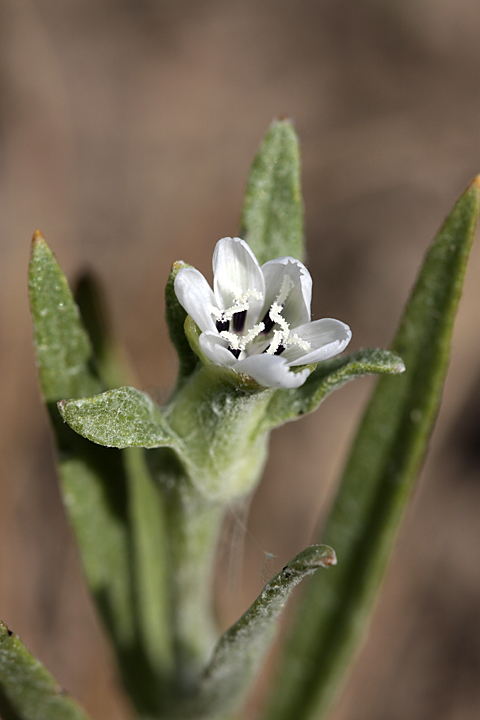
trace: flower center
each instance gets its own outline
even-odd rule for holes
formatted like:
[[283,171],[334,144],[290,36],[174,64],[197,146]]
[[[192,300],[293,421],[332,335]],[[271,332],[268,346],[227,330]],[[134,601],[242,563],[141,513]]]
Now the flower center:
[[247,351],[247,346],[262,335],[272,337],[267,347],[257,341],[257,352],[273,355],[279,355],[289,346],[296,345],[306,352],[311,349],[310,343],[291,333],[289,325],[282,313],[287,298],[294,286],[292,279],[286,273],[283,278],[279,293],[262,320],[244,334],[248,311],[250,307],[249,298],[262,299],[262,295],[257,290],[250,290],[242,294],[238,294],[230,308],[222,311],[213,306],[209,306],[209,310],[214,318],[217,330],[222,338],[228,341],[230,352],[238,359],[241,353]]

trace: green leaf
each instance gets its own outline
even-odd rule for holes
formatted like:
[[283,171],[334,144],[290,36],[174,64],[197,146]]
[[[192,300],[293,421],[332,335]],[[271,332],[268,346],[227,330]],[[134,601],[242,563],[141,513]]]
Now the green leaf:
[[403,372],[405,368],[403,361],[399,355],[382,349],[361,349],[350,355],[341,356],[319,363],[307,380],[300,388],[291,390],[277,390],[269,404],[266,415],[264,430],[279,426],[289,421],[294,420],[317,409],[326,396],[346,383],[356,378],[371,374],[398,374]]
[[34,328],[34,340],[41,387],[46,403],[69,397],[82,397],[100,392],[101,384],[94,370],[91,344],[81,321],[78,308],[74,302],[68,283],[43,237],[38,231],[34,237],[29,272],[29,296]]
[[320,568],[326,568],[336,564],[336,557],[332,548],[322,545],[317,545],[306,548],[284,567],[263,589],[259,596],[243,615],[219,640],[213,652],[212,658],[199,683],[196,693],[187,702],[181,712],[182,718],[190,718],[212,720],[220,715],[225,716],[239,700],[255,675],[274,635],[277,621],[293,588],[307,575],[312,575]]
[[303,206],[300,181],[300,159],[298,139],[291,122],[287,120],[279,120],[272,123],[255,157],[248,180],[241,222],[241,235],[250,245],[260,264],[272,259],[283,256],[291,256],[301,260],[304,254],[303,215]]
[[419,472],[438,409],[448,364],[452,330],[479,209],[480,182],[478,177],[460,198],[429,249],[391,349],[405,360],[406,371],[401,377],[381,377],[362,421],[348,461],[337,498],[323,534],[323,540],[335,547],[339,563],[337,571],[323,578],[315,578],[306,592],[291,634],[280,676],[266,718],[278,720],[320,720],[329,711],[354,654],[363,636],[412,487]]
[[178,261],[173,264],[165,289],[165,314],[171,340],[177,352],[179,363],[179,369],[177,383],[177,389],[181,387],[198,366],[198,358],[192,350],[184,330],[184,326],[187,314],[178,301],[174,289],[174,284],[176,276],[181,268],[192,267],[182,261]]
[[[132,581],[140,641],[157,678],[164,675],[171,651],[169,605],[170,601],[169,588],[166,527],[164,502],[158,487],[148,471],[144,451],[139,448],[132,448],[124,451],[121,455],[125,469],[128,492],[128,515],[133,557]],[[90,338],[98,372],[104,386],[111,388],[122,386],[133,374],[123,350],[112,333],[109,324],[102,291],[98,281],[91,273],[86,273],[78,280],[75,296],[83,322]]]
[[[63,273],[41,234],[35,233],[29,272],[29,290],[34,330],[34,339],[41,386],[50,414],[59,454],[58,465],[63,499],[76,537],[87,582],[115,647],[123,679],[138,709],[148,711],[156,709],[161,686],[160,678],[169,674],[171,656],[168,615],[164,587],[159,587],[158,574],[165,571],[165,543],[158,546],[156,560],[137,561],[144,542],[141,537],[147,526],[153,526],[153,538],[158,540],[164,527],[159,491],[147,473],[141,451],[108,449],[93,444],[72,431],[61,419],[55,404],[61,399],[88,396],[103,389],[97,371],[98,366],[104,379],[119,378],[118,363],[112,368],[112,353],[101,353],[98,360],[94,356],[91,343]],[[151,652],[152,630],[146,631],[144,609],[139,596],[147,581],[155,591],[157,600],[156,611],[164,629],[161,638],[158,629],[152,632],[158,643],[155,652]],[[89,328],[101,327],[97,304],[82,302]],[[98,351],[100,339],[94,334],[94,341]]]
[[58,402],[58,408],[62,417],[75,432],[93,442],[109,447],[123,448],[130,447],[156,448],[178,446],[179,441],[170,430],[159,408],[147,394],[130,387],[122,387],[88,398],[64,400]]
[[0,716],[4,720],[87,720],[87,715],[76,702],[61,689],[43,665],[29,653],[16,634],[11,632],[4,623],[0,620]]

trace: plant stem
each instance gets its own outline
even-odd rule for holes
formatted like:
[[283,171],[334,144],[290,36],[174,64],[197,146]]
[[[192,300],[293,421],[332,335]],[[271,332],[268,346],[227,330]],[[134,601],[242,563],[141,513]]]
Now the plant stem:
[[170,546],[171,572],[171,594],[175,659],[176,665],[177,689],[182,694],[191,688],[206,664],[217,637],[212,600],[212,581],[214,558],[223,519],[223,509],[221,505],[204,500],[196,491],[186,484],[167,493],[167,523]]

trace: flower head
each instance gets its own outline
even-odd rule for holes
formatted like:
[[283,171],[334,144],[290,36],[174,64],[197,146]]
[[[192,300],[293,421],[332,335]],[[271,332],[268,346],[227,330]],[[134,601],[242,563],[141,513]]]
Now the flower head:
[[343,351],[351,338],[350,328],[340,321],[327,318],[311,322],[310,310],[312,290],[312,280],[307,268],[299,261],[291,257],[279,257],[260,266],[254,254],[246,242],[239,238],[223,238],[216,245],[213,257],[214,284],[213,291],[202,274],[194,268],[181,268],[175,278],[175,292],[179,302],[202,331],[199,340],[201,349],[205,356],[215,364],[229,367],[238,372],[250,376],[264,387],[294,388],[301,386],[311,372],[308,367],[294,373],[291,368],[318,362],[332,357]]

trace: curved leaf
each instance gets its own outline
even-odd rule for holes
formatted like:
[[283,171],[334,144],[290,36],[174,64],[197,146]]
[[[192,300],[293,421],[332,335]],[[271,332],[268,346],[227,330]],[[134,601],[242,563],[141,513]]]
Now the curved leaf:
[[318,364],[305,383],[299,388],[291,390],[277,390],[268,407],[265,420],[265,429],[273,428],[300,417],[317,409],[326,396],[346,383],[356,378],[371,374],[398,374],[406,370],[402,359],[398,354],[380,349],[361,349],[350,355],[340,356]]
[[312,575],[320,568],[326,568],[336,564],[335,552],[330,547],[323,545],[315,545],[307,548],[286,565],[264,588],[256,600],[237,622],[222,635],[213,652],[213,656],[200,681],[195,696],[191,698],[181,710],[182,718],[190,718],[212,720],[220,715],[225,716],[238,701],[254,676],[273,637],[277,621],[293,588],[297,585],[308,575]]

